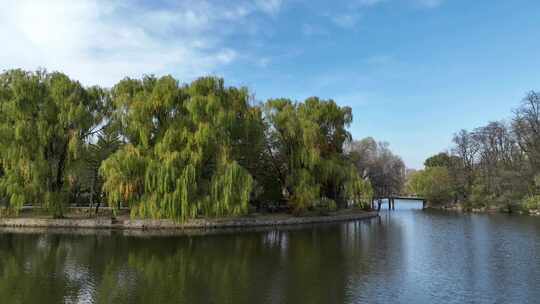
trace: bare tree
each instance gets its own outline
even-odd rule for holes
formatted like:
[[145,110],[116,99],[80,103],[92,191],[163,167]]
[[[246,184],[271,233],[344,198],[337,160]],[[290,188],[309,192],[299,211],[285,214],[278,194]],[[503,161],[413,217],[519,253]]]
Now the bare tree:
[[384,197],[399,194],[403,188],[405,180],[405,165],[401,158],[393,153],[390,149],[388,143],[384,142],[376,142],[371,136],[358,141],[353,141],[347,149],[349,153],[360,173],[364,178],[368,178],[373,186],[376,197]]
[[528,158],[533,168],[537,173],[540,169],[540,93],[536,92],[530,92],[523,100],[521,106],[514,111],[514,117],[512,126],[517,138],[517,142]]
[[463,184],[462,195],[465,200],[471,191],[474,182],[475,164],[478,156],[479,148],[471,133],[465,130],[462,130],[454,135],[453,141],[455,145],[452,151],[458,158],[460,161],[458,169],[463,173],[460,176],[462,186]]

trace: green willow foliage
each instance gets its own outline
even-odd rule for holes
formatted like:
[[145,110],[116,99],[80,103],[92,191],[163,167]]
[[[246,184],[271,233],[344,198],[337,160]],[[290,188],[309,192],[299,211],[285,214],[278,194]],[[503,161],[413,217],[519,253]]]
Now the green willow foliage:
[[276,164],[276,172],[281,182],[285,198],[289,200],[295,212],[301,212],[317,203],[320,198],[327,198],[335,201],[342,206],[350,202],[361,205],[369,203],[372,195],[371,186],[361,178],[343,152],[343,144],[351,140],[351,135],[346,129],[352,121],[351,109],[347,107],[341,109],[333,100],[321,100],[315,97],[310,97],[303,103],[295,103],[287,99],[281,99],[269,100],[264,106],[264,115],[267,125],[268,150]]
[[321,100],[315,97],[299,102],[283,99],[270,100],[262,105],[251,105],[252,97],[246,88],[226,87],[222,78],[203,77],[187,85],[182,85],[171,76],[122,80],[110,90],[83,87],[63,74],[40,72],[32,73],[15,70],[0,75],[0,195],[8,200],[8,206],[18,211],[24,204],[45,205],[54,215],[62,216],[65,205],[83,197],[90,197],[89,202],[99,205],[103,197],[116,212],[121,206],[130,208],[132,216],[158,219],[165,218],[180,221],[199,216],[221,216],[246,214],[250,206],[285,203],[296,213],[325,205],[343,207],[351,205],[368,206],[373,194],[370,183],[361,177],[342,147],[352,139],[347,129],[352,120],[351,108],[338,106],[333,100]]
[[171,77],[146,77],[141,80],[125,79],[112,89],[112,100],[116,110],[113,117],[122,125],[128,144],[103,163],[101,172],[105,179],[104,188],[111,206],[117,206],[117,202],[127,202],[134,216],[183,220],[202,214],[212,216],[246,214],[254,179],[238,161],[241,157],[239,147],[249,140],[250,128],[260,120],[258,111],[249,106],[249,96],[246,89],[224,88],[223,80],[211,77],[199,79],[188,86],[181,86]]
[[447,168],[442,166],[436,166],[432,167],[428,167],[424,170],[420,170],[412,173],[407,182],[407,190],[410,194],[417,195],[426,199],[431,205],[438,205],[447,203],[451,200],[453,195],[451,179]]
[[3,175],[0,179],[0,192],[6,196],[10,207],[18,211],[25,203],[45,206],[55,216],[60,217],[67,202],[67,194],[69,179],[67,172],[80,155],[83,142],[92,132],[100,118],[98,112],[103,92],[97,88],[84,88],[77,82],[60,73],[48,73],[41,71],[35,73],[13,70],[0,74],[0,158]]

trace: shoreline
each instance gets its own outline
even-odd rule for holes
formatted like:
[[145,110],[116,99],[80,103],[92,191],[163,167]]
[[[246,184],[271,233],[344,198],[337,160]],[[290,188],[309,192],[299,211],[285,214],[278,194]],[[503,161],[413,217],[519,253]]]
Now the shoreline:
[[466,209],[460,204],[455,205],[431,206],[426,207],[426,209],[447,211],[454,212],[464,213],[481,214],[516,214],[530,216],[540,216],[540,209],[528,210],[515,210],[511,211],[498,207],[486,207],[478,208]]
[[337,212],[333,214],[322,216],[304,216],[296,217],[289,215],[282,214],[223,218],[210,218],[192,219],[182,223],[178,223],[171,220],[135,219],[90,218],[68,219],[32,218],[0,218],[0,227],[27,228],[68,228],[97,229],[134,230],[176,230],[237,228],[266,227],[296,226],[306,224],[331,223],[368,219],[375,218],[379,216],[378,212],[372,211],[358,211],[353,210],[346,212]]

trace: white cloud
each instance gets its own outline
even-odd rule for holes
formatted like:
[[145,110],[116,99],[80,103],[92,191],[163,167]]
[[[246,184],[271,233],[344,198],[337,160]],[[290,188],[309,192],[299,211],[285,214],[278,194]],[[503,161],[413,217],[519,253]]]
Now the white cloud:
[[0,11],[0,36],[3,42],[0,52],[0,69],[21,68],[31,70],[41,67],[51,70],[62,71],[88,85],[97,84],[110,86],[125,76],[138,77],[145,73],[165,74],[172,73],[184,81],[203,74],[212,73],[235,60],[238,52],[234,49],[223,46],[224,37],[251,14],[258,12],[275,14],[279,8],[282,1],[271,1],[262,6],[257,2],[247,1],[228,6],[221,6],[205,1],[184,1],[179,4],[170,3],[170,7],[154,8],[133,6],[133,2],[89,0],[53,0],[47,1],[7,0]]

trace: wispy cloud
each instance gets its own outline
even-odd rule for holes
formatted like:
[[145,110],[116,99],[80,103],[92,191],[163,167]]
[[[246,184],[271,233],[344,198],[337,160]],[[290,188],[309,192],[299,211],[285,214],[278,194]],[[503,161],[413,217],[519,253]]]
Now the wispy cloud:
[[314,24],[306,23],[302,25],[302,33],[307,36],[312,36],[325,35],[329,33],[328,30],[321,26],[316,24]]
[[[353,1],[349,2],[350,6],[363,7],[371,7],[382,3],[385,2],[392,3],[396,3],[400,1],[398,0],[355,0],[357,1]],[[414,3],[423,7],[432,8],[440,6],[445,0],[410,0]]]
[[[358,24],[361,18],[362,12],[374,9],[382,4],[394,5],[399,4],[397,0],[356,0],[350,1],[345,6],[346,12],[341,6],[342,13],[337,12],[333,12],[322,14],[328,17],[336,25],[342,28],[347,29],[355,28]],[[436,8],[443,4],[445,0],[410,0],[409,5],[415,5],[424,8]]]
[[416,3],[421,6],[428,8],[434,8],[438,7],[443,4],[443,2],[446,0],[415,0]]
[[385,0],[355,0],[357,1],[352,1],[352,3],[357,5],[364,6],[371,6],[387,1]]
[[360,18],[359,14],[352,13],[354,14],[342,14],[330,16],[333,23],[343,28],[352,28],[356,26]]
[[255,2],[259,9],[269,14],[275,14],[279,12],[282,6],[283,2],[282,0],[258,0]]
[[395,61],[393,56],[387,55],[375,55],[365,59],[365,63],[366,63],[373,66],[381,66],[390,64]]
[[224,37],[230,33],[241,29],[243,23],[248,22],[249,16],[256,13],[277,14],[282,1],[246,1],[236,2],[232,5],[220,5],[205,1],[184,1],[180,3],[170,2],[167,7],[141,7],[122,1],[63,0],[39,1],[13,0],[3,4],[0,14],[0,35],[5,43],[0,49],[0,69],[20,68],[29,69],[44,68],[63,71],[87,84],[111,85],[125,76],[139,77],[144,73],[162,74],[171,72],[182,79],[190,79],[199,75],[214,72],[238,58],[238,50],[225,46]]

